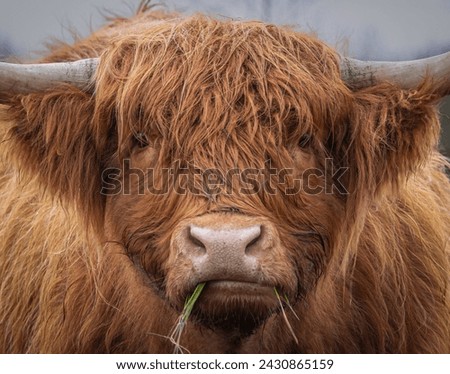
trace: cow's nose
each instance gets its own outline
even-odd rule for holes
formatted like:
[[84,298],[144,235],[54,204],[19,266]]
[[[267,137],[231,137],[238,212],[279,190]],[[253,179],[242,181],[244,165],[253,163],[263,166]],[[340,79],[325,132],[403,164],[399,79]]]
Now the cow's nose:
[[231,251],[238,255],[244,256],[249,255],[252,250],[258,246],[258,242],[261,238],[261,226],[257,225],[241,228],[234,228],[218,230],[206,227],[201,227],[194,225],[190,225],[189,238],[193,245],[202,249],[210,256],[217,256],[221,253],[228,253]]
[[199,281],[222,280],[227,280],[249,282],[258,282],[260,277],[260,260],[262,255],[266,252],[268,243],[263,225],[249,225],[238,227],[234,226],[224,227],[198,226],[200,225],[190,224],[185,231],[186,235],[181,246],[183,254],[189,258],[193,266],[193,272]]

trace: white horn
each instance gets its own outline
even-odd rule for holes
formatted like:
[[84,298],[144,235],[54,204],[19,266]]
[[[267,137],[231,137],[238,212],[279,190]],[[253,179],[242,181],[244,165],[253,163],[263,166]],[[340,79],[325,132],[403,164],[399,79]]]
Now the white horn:
[[98,57],[71,62],[30,64],[17,64],[0,62],[0,93],[23,94],[47,90],[62,83],[68,83],[86,91],[92,90],[94,86],[93,79],[99,61]]
[[443,54],[427,58],[417,60],[393,62],[369,61],[362,61],[345,57],[341,59],[341,77],[351,87],[359,88],[371,86],[382,81],[389,81],[403,88],[408,89],[417,87],[423,80],[424,76],[429,76],[435,80],[440,82],[446,80],[450,83],[450,51]]

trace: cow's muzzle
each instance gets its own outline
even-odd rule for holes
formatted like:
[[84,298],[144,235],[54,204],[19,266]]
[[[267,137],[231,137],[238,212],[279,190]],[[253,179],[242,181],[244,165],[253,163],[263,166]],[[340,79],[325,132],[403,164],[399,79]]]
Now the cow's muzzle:
[[184,221],[174,232],[171,245],[171,266],[166,289],[170,300],[177,306],[182,306],[186,298],[199,283],[207,283],[199,300],[198,307],[201,314],[206,315],[219,310],[228,314],[239,311],[246,311],[264,318],[277,308],[278,302],[275,289],[282,294],[295,294],[294,283],[285,251],[281,247],[280,240],[274,226],[266,220],[234,213],[214,213],[200,216]]
[[273,229],[266,223],[258,221],[248,217],[235,214],[210,214],[189,220],[184,227],[181,227],[174,237],[173,246],[179,259],[190,263],[190,278],[189,282],[193,285],[204,282],[213,282],[217,284],[230,285],[235,289],[239,289],[239,283],[244,290],[246,284],[255,289],[259,287],[274,286],[268,283],[264,278],[262,270],[262,261],[270,251],[274,244],[273,235]]

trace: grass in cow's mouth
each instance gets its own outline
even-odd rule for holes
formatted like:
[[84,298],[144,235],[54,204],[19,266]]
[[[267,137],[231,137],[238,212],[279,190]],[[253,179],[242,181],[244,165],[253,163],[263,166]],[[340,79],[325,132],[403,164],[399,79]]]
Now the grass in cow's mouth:
[[[189,353],[189,351],[180,344],[181,337],[187,322],[198,299],[203,290],[206,283],[200,283],[186,300],[181,314],[177,321],[177,322],[169,337],[170,341],[174,344],[174,353]],[[294,340],[298,345],[298,340],[290,323],[285,310],[285,306],[287,306],[295,317],[299,320],[299,317],[298,317],[285,294],[283,300],[282,300],[276,287],[274,287],[274,291],[279,303],[283,318]]]
[[296,318],[299,319],[298,315],[296,314],[291,305],[286,295],[284,296],[285,302],[286,303],[283,303],[281,298],[276,288],[277,287],[274,287],[274,291],[277,298],[279,302],[281,311],[284,319],[291,334],[297,344],[299,343],[297,338],[291,325],[284,309],[284,305],[287,305],[290,309]]
[[206,283],[199,283],[196,287],[192,294],[187,298],[182,312],[180,316],[177,321],[177,323],[169,337],[171,342],[174,344],[174,353],[181,353],[188,352],[185,348],[180,345],[181,336],[185,326],[192,312],[193,308],[199,297]]

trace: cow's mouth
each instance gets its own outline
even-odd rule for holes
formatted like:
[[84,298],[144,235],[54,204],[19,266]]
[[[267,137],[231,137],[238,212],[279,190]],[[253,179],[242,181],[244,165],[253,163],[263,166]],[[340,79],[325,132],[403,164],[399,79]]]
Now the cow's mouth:
[[266,285],[252,282],[229,280],[215,280],[207,282],[207,287],[204,292],[213,291],[212,296],[219,292],[222,293],[229,293],[234,296],[236,292],[240,294],[247,294],[250,296],[262,296],[266,294],[273,297],[274,289],[273,291],[274,286]]
[[279,302],[276,295],[276,287],[268,284],[263,284],[244,281],[228,280],[211,280],[206,283],[204,288],[194,306],[192,313],[193,322],[198,323],[214,330],[223,330],[229,332],[234,331],[242,335],[249,335],[269,317],[279,309]]
[[243,303],[251,301],[253,303],[258,302],[264,304],[271,304],[274,300],[275,295],[274,290],[274,286],[266,285],[252,282],[231,280],[213,280],[207,282],[201,296],[204,303],[225,304],[244,302]]

